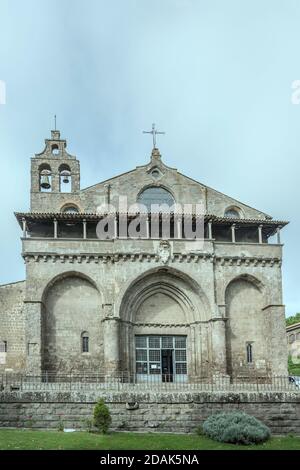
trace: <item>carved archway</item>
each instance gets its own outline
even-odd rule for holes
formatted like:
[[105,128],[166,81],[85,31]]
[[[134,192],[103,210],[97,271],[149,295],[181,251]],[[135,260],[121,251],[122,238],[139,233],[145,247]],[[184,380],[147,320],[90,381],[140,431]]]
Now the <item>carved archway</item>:
[[187,337],[188,370],[190,375],[200,374],[199,369],[201,365],[201,357],[199,345],[201,341],[201,329],[210,317],[207,299],[200,287],[194,280],[184,273],[172,268],[167,267],[150,270],[128,284],[118,308],[121,328],[120,345],[122,369],[135,372],[135,335],[173,336],[182,335]]
[[189,322],[196,321],[208,321],[211,317],[211,309],[206,295],[200,285],[192,278],[184,272],[168,266],[155,268],[149,270],[137,277],[128,281],[124,286],[120,293],[119,297],[116,302],[116,311],[122,321],[132,321],[132,308],[138,300],[158,286],[163,285],[165,289],[169,291],[169,295],[175,296],[179,302],[184,303],[189,310]]

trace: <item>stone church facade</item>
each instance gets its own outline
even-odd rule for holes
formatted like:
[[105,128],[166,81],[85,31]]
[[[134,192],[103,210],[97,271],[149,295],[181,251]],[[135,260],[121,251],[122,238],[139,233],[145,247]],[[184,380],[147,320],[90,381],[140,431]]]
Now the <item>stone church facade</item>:
[[[22,230],[22,255],[26,264],[26,281],[0,287],[0,332],[1,350],[0,371],[19,371],[38,376],[45,371],[55,374],[75,374],[94,373],[110,375],[126,374],[140,381],[150,378],[161,381],[191,381],[218,375],[227,377],[246,376],[287,375],[287,352],[284,308],[282,298],[282,248],[280,232],[287,222],[273,220],[270,216],[187,177],[164,163],[157,147],[152,150],[150,162],[135,169],[85,189],[80,189],[80,165],[78,159],[67,152],[66,143],[56,129],[46,141],[44,150],[31,159],[31,212],[15,213]],[[134,221],[140,211],[125,213],[118,211],[112,215],[113,237],[104,239],[97,238],[97,225],[107,214],[98,208],[110,204],[118,208],[119,196],[126,196],[129,206],[141,202],[148,206],[152,202],[192,204],[190,214],[182,216],[173,211],[170,218],[171,229],[168,237],[163,236],[160,229],[156,237],[152,237],[148,213],[144,215],[145,231],[135,238],[120,232],[121,221]],[[183,227],[184,219],[189,218],[194,225],[197,217],[196,206],[200,202],[204,208],[202,240],[185,237]],[[156,216],[159,228],[164,215],[157,212]]]

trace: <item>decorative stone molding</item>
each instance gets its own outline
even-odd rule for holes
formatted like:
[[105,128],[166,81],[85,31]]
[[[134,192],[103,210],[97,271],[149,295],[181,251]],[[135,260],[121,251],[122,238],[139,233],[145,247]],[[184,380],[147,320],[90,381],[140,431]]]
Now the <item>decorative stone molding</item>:
[[149,327],[162,328],[181,327],[186,328],[190,326],[192,324],[188,323],[145,323],[135,323],[129,322],[132,326],[139,327]]
[[[136,323],[132,321],[123,319],[118,317],[113,317],[118,319],[122,324],[126,324],[133,327],[139,327],[143,328],[145,327],[164,328],[169,328],[173,327],[180,328],[189,328],[196,325],[207,325],[213,322],[216,318],[212,317],[207,320],[198,320],[192,321],[188,323]],[[224,317],[218,317],[217,320],[221,320],[225,321],[228,320]]]
[[175,253],[171,254],[166,244],[156,253],[123,253],[101,254],[97,255],[91,254],[62,254],[42,253],[38,254],[34,253],[23,254],[25,263],[34,262],[50,262],[54,263],[58,262],[65,263],[88,263],[104,263],[114,263],[130,261],[131,262],[161,262],[166,265],[168,262],[191,263],[197,263],[201,261],[205,262],[207,261],[223,267],[242,266],[251,268],[259,266],[264,267],[272,267],[276,266],[281,267],[283,261],[279,258],[249,257],[217,257],[210,253],[200,252],[202,253]]
[[161,253],[131,253],[101,254],[97,255],[91,254],[47,254],[43,253],[37,254],[30,253],[22,255],[26,264],[32,261],[37,262],[47,262],[76,263],[89,263],[93,262],[97,264],[98,262],[107,263],[114,263],[130,261],[133,262],[148,262],[152,261],[157,262],[161,261],[164,265],[167,263],[169,259],[173,262],[179,261],[180,262],[199,262],[201,259],[205,261],[208,260],[213,261],[213,257],[211,254],[203,253],[175,253],[172,255],[165,252]]
[[272,267],[276,265],[280,268],[282,264],[282,260],[280,258],[248,257],[243,256],[241,257],[229,257],[226,256],[222,257],[215,257],[215,264],[220,266],[227,267],[236,266],[255,267],[259,266],[264,267]]

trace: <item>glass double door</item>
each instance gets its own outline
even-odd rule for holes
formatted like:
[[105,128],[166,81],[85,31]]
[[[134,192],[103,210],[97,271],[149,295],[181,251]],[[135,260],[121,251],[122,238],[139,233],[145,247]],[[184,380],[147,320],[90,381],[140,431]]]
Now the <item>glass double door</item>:
[[146,381],[151,382],[155,381],[168,382],[173,382],[186,381],[187,373],[187,353],[186,336],[175,336],[167,335],[163,336],[149,335],[135,335],[136,365],[137,381]]

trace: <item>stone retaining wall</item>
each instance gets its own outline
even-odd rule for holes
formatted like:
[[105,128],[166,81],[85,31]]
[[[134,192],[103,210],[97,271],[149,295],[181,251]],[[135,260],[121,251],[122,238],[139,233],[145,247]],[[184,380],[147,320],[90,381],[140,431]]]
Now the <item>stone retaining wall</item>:
[[102,397],[108,405],[112,415],[112,428],[116,430],[137,431],[182,432],[193,432],[210,414],[222,411],[241,410],[253,415],[268,425],[275,434],[295,433],[300,435],[300,393],[279,393],[271,392],[257,393],[253,392],[245,393],[194,393],[181,392],[175,393],[157,393],[151,392],[143,393],[105,392],[84,393],[76,392],[0,392],[0,427],[14,427],[59,429],[60,423],[65,427],[86,428],[86,419],[91,418],[95,402]]

